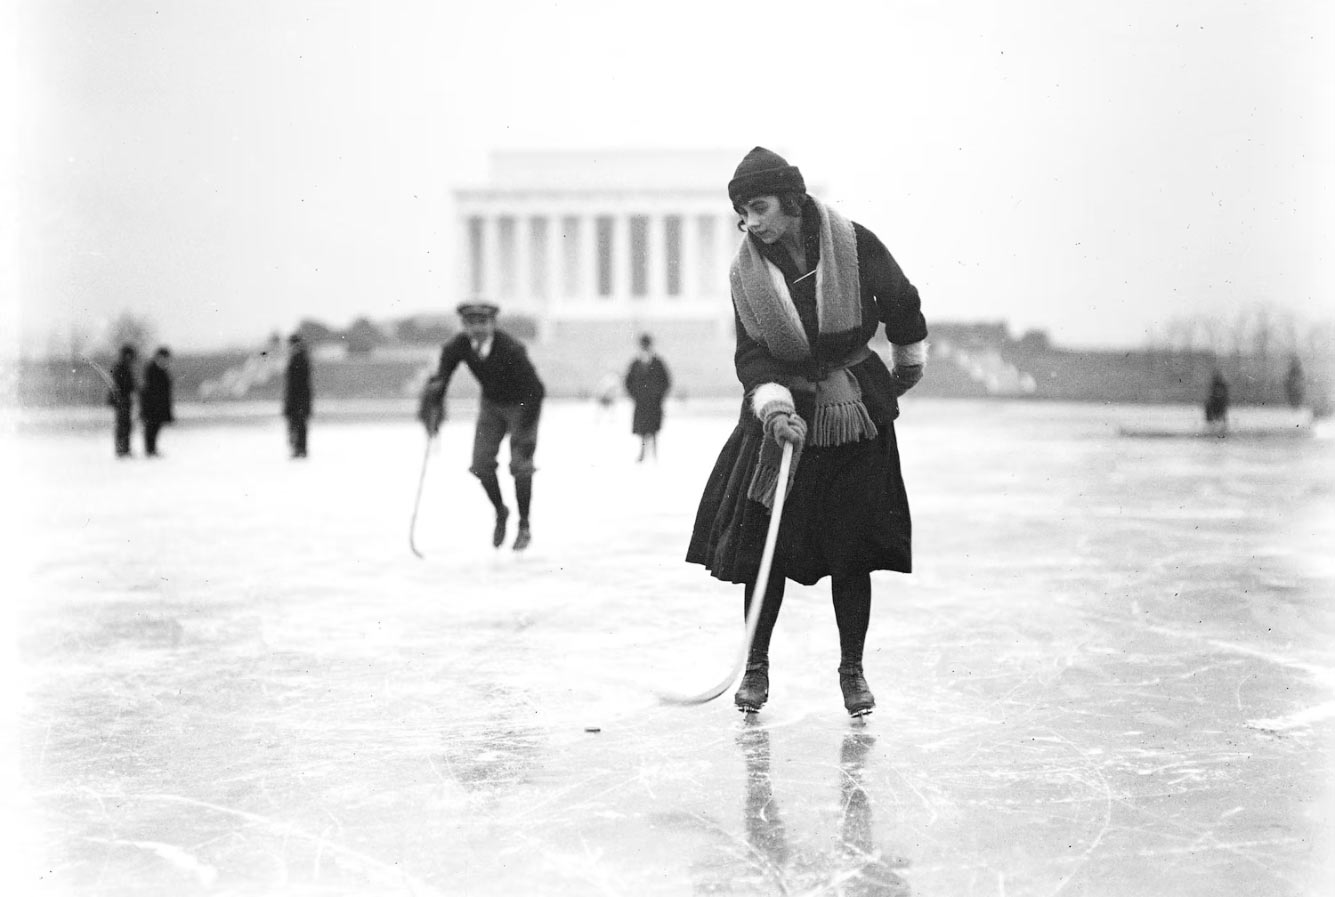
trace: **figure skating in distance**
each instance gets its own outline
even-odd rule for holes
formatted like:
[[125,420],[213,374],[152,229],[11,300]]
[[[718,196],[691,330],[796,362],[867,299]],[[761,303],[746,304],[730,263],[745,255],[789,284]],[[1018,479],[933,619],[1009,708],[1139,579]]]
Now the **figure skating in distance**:
[[115,453],[118,458],[127,458],[132,456],[131,443],[133,424],[133,401],[138,387],[134,369],[137,353],[134,346],[126,344],[121,347],[118,360],[109,373],[111,379],[105,403],[114,409],[114,428],[113,432]]
[[1286,374],[1284,383],[1286,400],[1291,408],[1297,410],[1304,406],[1306,399],[1306,379],[1301,361],[1295,353],[1291,358]]
[[632,433],[640,438],[640,448],[636,463],[645,461],[648,452],[657,460],[657,435],[661,429],[663,420],[663,404],[671,388],[671,378],[666,363],[654,350],[652,336],[646,333],[639,337],[639,351],[627,370],[624,380],[624,386],[634,405],[632,423]]
[[140,397],[140,417],[142,422],[145,453],[147,457],[159,457],[157,442],[160,430],[166,424],[174,423],[173,380],[170,370],[171,352],[164,346],[157,349],[154,355],[145,366]]
[[305,342],[299,334],[292,334],[289,338],[289,353],[284,375],[284,385],[282,413],[286,420],[290,455],[294,460],[307,458],[308,446],[308,423],[313,414],[313,387],[312,370]]
[[[769,698],[769,646],[787,578],[809,586],[829,575],[840,646],[838,678],[846,711],[854,717],[870,713],[876,703],[864,674],[863,655],[871,611],[871,570],[911,571],[910,511],[901,471],[895,431],[899,398],[922,378],[927,331],[918,292],[874,233],[806,194],[802,172],[775,153],[757,146],[741,162],[727,188],[745,237],[729,269],[736,335],[735,368],[744,389],[738,422],[721,450],[700,501],[686,561],[704,565],[716,579],[742,584],[747,616],[758,594],[760,611],[734,703],[744,712],[758,712]],[[756,582],[784,445],[793,447],[792,471],[768,582]],[[892,344],[892,369],[867,345],[882,324]]]
[[616,412],[616,405],[619,394],[622,388],[621,376],[615,371],[607,371],[600,377],[593,390],[593,398],[595,405],[594,419],[595,425],[601,428],[603,424],[614,420]]
[[1204,406],[1204,414],[1206,423],[1210,431],[1218,435],[1223,435],[1227,432],[1228,422],[1228,415],[1230,400],[1228,384],[1219,368],[1215,368],[1212,373],[1206,400]]
[[495,326],[499,307],[489,302],[472,301],[456,307],[465,329],[443,345],[438,370],[425,384],[419,406],[419,417],[430,437],[435,436],[446,416],[445,399],[452,374],[460,363],[466,365],[481,386],[480,406],[475,430],[470,472],[479,480],[496,514],[491,543],[498,548],[505,542],[510,511],[503,501],[497,474],[500,444],[508,435],[510,447],[510,471],[513,478],[519,521],[513,549],[522,552],[531,542],[530,517],[534,463],[540,417],[545,390],[522,342]]

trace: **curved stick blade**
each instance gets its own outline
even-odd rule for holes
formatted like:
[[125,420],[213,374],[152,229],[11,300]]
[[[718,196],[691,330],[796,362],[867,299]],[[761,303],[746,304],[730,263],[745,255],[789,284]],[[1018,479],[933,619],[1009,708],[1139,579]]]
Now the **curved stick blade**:
[[741,648],[732,668],[725,678],[707,690],[691,695],[658,694],[661,703],[678,706],[691,706],[703,704],[715,699],[725,692],[742,673],[754,639],[771,569],[787,486],[793,451],[792,444],[785,444],[783,448],[774,501],[756,581],[756,590],[747,615],[745,633]]

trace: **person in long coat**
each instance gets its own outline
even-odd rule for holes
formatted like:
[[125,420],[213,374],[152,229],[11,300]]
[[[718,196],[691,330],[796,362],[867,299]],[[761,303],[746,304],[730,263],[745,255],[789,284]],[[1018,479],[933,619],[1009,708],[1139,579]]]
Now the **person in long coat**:
[[137,389],[137,381],[134,368],[137,355],[134,346],[127,344],[121,347],[118,361],[110,371],[111,384],[107,394],[106,403],[114,409],[114,442],[116,457],[121,458],[131,457],[131,440],[133,424],[133,402]]
[[160,430],[165,425],[174,422],[173,390],[173,380],[170,370],[170,351],[166,346],[158,348],[144,369],[144,381],[140,394],[140,417],[143,424],[143,433],[145,452],[148,457],[158,457],[157,441]]
[[[746,235],[729,269],[736,330],[735,370],[744,390],[738,422],[721,451],[700,500],[686,560],[704,565],[715,578],[744,585],[744,611],[750,611],[776,488],[782,445],[794,446],[793,471],[781,517],[775,555],[741,685],[733,699],[741,711],[756,712],[769,699],[768,650],[787,579],[810,586],[829,575],[840,646],[839,681],[846,710],[854,717],[870,712],[876,702],[863,673],[863,655],[871,609],[871,570],[911,572],[911,521],[895,434],[899,397],[920,380],[925,362],[927,329],[917,291],[875,234],[807,194],[801,171],[776,153],[757,146],[741,161],[727,189]],[[882,324],[891,344],[892,368],[868,344]]]
[[498,549],[506,538],[509,509],[504,503],[497,474],[499,448],[508,435],[510,450],[509,470],[513,478],[519,520],[513,551],[524,551],[531,542],[530,514],[538,430],[545,389],[523,343],[495,325],[499,307],[490,302],[470,301],[456,307],[465,329],[443,345],[438,370],[424,386],[419,405],[419,418],[430,437],[437,433],[445,417],[445,397],[454,371],[462,363],[470,370],[482,389],[479,412],[475,427],[470,472],[477,477],[496,513],[491,543]]
[[1227,428],[1227,419],[1230,400],[1228,384],[1220,370],[1216,368],[1212,373],[1210,385],[1204,407],[1204,414],[1207,425],[1215,432],[1224,432]]
[[311,366],[305,343],[300,334],[293,334],[289,339],[289,356],[285,371],[282,413],[287,422],[289,448],[293,459],[307,458],[308,446],[308,423],[313,414],[313,390]]
[[640,350],[631,363],[624,378],[624,386],[633,403],[632,433],[640,437],[640,449],[637,462],[643,462],[649,449],[657,457],[657,434],[661,430],[663,419],[663,403],[671,387],[671,378],[666,363],[654,350],[652,336],[644,334],[639,338]]

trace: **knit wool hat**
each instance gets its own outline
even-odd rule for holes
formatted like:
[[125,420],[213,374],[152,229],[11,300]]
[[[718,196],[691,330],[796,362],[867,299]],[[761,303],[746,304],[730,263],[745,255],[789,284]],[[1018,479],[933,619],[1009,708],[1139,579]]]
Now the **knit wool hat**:
[[733,179],[728,184],[729,197],[734,205],[739,205],[757,196],[791,192],[805,192],[805,183],[799,168],[791,165],[780,155],[763,147],[757,146],[747,153],[735,171]]

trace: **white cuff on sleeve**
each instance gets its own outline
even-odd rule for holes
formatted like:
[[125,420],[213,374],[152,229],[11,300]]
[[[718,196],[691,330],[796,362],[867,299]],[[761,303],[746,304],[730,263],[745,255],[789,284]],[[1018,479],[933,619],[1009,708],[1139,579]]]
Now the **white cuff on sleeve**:
[[753,412],[763,421],[766,414],[770,413],[776,410],[783,410],[791,413],[795,411],[795,406],[791,390],[779,383],[771,382],[762,384],[755,389],[752,394],[751,405]]
[[927,357],[927,344],[924,339],[911,344],[903,345],[892,344],[892,358],[895,365],[924,365]]

